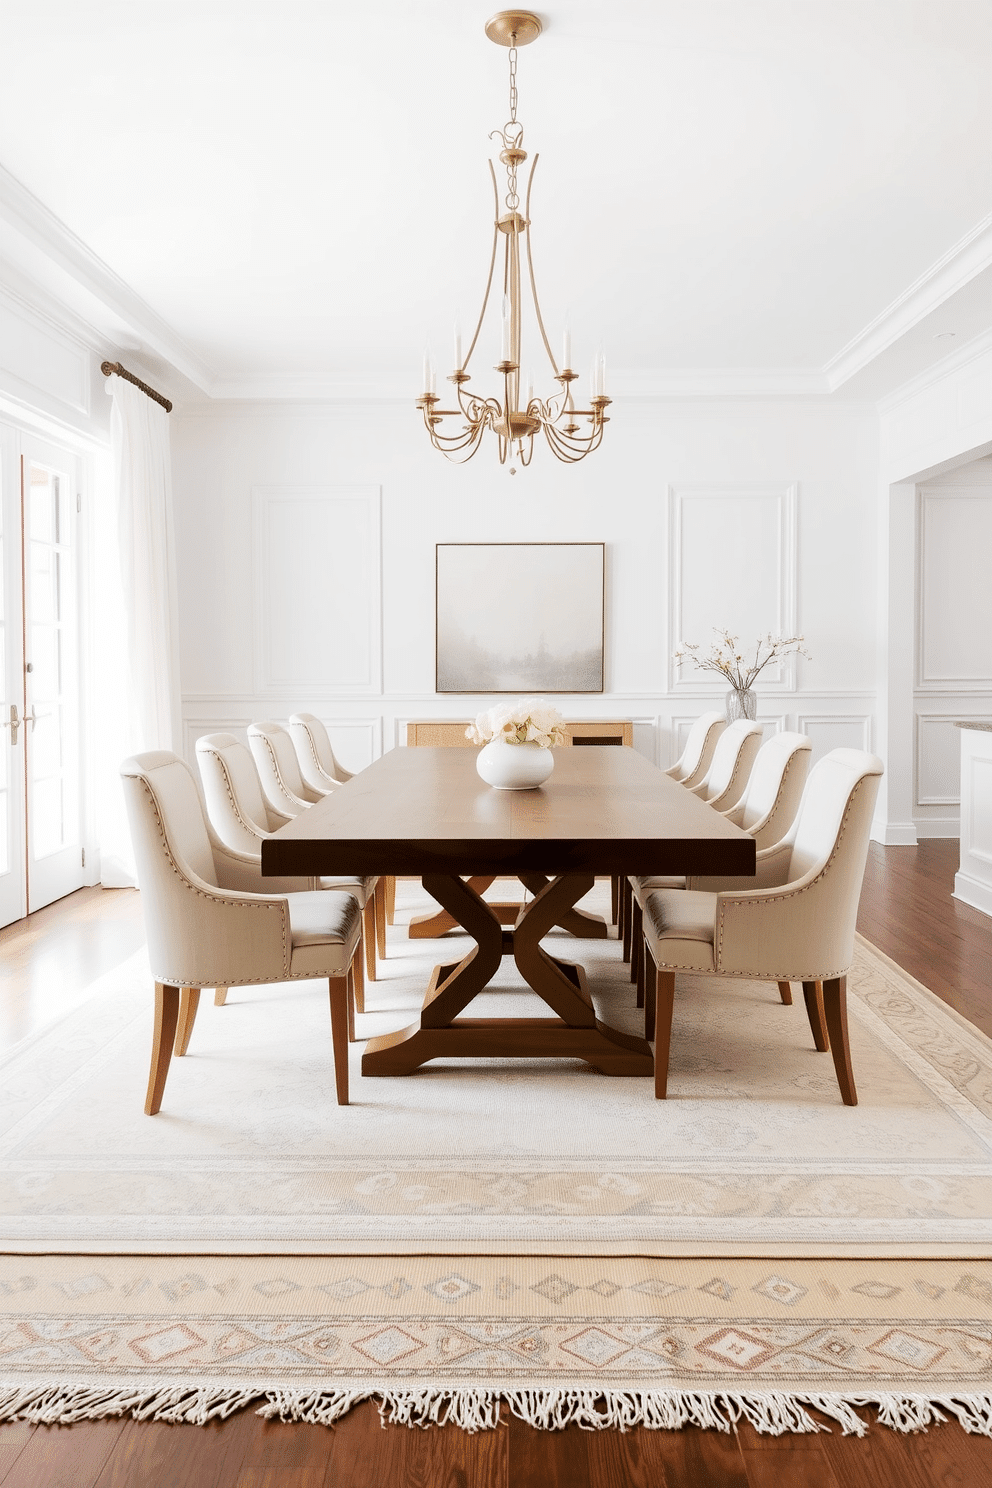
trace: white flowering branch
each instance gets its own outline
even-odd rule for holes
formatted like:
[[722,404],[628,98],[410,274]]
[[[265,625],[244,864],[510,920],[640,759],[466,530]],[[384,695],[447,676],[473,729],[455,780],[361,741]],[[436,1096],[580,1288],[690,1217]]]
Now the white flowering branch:
[[690,661],[697,669],[720,673],[738,693],[748,691],[766,666],[791,654],[798,654],[811,659],[804,647],[804,636],[785,637],[769,634],[758,639],[752,651],[741,646],[739,637],[719,628],[713,628],[719,640],[711,644],[708,652],[701,654],[700,644],[685,642],[673,653],[678,668]]
[[534,742],[546,749],[563,745],[566,739],[563,716],[554,707],[541,698],[520,699],[516,704],[499,704],[479,714],[474,723],[466,729],[466,737],[476,744],[484,744],[498,739],[511,744]]

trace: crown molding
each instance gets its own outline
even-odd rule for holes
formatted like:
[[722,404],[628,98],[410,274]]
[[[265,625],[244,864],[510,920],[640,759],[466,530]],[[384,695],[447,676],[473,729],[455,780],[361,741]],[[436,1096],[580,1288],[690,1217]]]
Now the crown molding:
[[992,328],[989,328],[944,358],[932,367],[923,371],[878,401],[876,405],[879,414],[883,416],[891,413],[919,394],[933,387],[971,363],[992,352]]
[[162,318],[74,233],[8,171],[0,164],[0,218],[43,254],[78,285],[133,330],[147,347],[166,360],[192,383],[209,395],[213,378],[205,364]]
[[990,213],[926,270],[834,356],[824,365],[823,372],[831,393],[861,370],[980,273],[992,265],[992,215]]

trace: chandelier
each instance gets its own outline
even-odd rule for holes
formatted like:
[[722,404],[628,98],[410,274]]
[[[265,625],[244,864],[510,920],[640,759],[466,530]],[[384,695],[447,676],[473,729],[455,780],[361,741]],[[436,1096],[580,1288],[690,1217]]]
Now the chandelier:
[[[522,147],[525,130],[517,118],[517,49],[534,41],[541,34],[541,19],[526,11],[506,11],[493,16],[484,29],[491,41],[509,48],[509,120],[489,137],[502,143],[499,159],[506,172],[506,189],[502,211],[495,168],[489,160],[495,204],[492,252],[481,312],[466,355],[462,358],[460,330],[455,330],[455,369],[448,379],[453,385],[458,408],[439,408],[434,360],[428,350],[424,360],[424,389],[417,401],[433,446],[454,462],[465,463],[477,452],[487,429],[497,435],[500,464],[515,456],[524,467],[532,460],[535,434],[542,432],[557,459],[574,464],[600,446],[608,419],[605,410],[612,403],[605,390],[605,358],[601,352],[594,358],[588,408],[577,408],[571,390],[579,375],[571,368],[570,330],[564,331],[562,365],[559,370],[546,333],[538,298],[531,251],[530,198],[538,155],[534,156],[527,183],[524,211],[520,211],[516,173],[529,156]],[[481,332],[491,294],[501,235],[504,241],[502,261],[502,329],[500,359],[493,368],[503,379],[502,398],[469,393],[469,365]],[[522,287],[521,238],[525,243],[527,276],[537,325],[558,389],[545,399],[537,395],[529,378],[521,386]]]

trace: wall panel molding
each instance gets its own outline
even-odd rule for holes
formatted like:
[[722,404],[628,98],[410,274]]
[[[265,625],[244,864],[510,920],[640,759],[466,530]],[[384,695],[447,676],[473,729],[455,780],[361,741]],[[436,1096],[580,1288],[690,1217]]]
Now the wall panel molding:
[[988,629],[988,560],[992,547],[992,487],[949,486],[920,490],[918,520],[917,602],[917,688],[992,692],[992,646]]
[[257,693],[274,698],[301,694],[313,697],[380,695],[382,686],[381,493],[379,485],[273,486],[252,487],[252,573],[254,597],[254,676]]
[[[705,695],[715,691],[710,675],[686,666],[679,672],[671,655],[685,639],[709,646],[713,626],[725,624],[745,640],[767,632],[792,635],[797,631],[798,550],[797,545],[798,482],[785,484],[749,485],[728,484],[669,486],[669,692],[679,695]],[[796,668],[794,656],[762,674],[761,691],[795,691]]]

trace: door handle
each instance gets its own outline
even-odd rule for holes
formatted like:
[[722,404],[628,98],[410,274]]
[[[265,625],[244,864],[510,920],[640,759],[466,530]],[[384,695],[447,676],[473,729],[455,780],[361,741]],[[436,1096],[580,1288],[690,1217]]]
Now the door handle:
[[17,741],[17,736],[21,721],[18,715],[17,705],[12,703],[9,708],[9,718],[5,720],[0,720],[0,726],[9,727],[11,731],[11,744],[15,745]]

